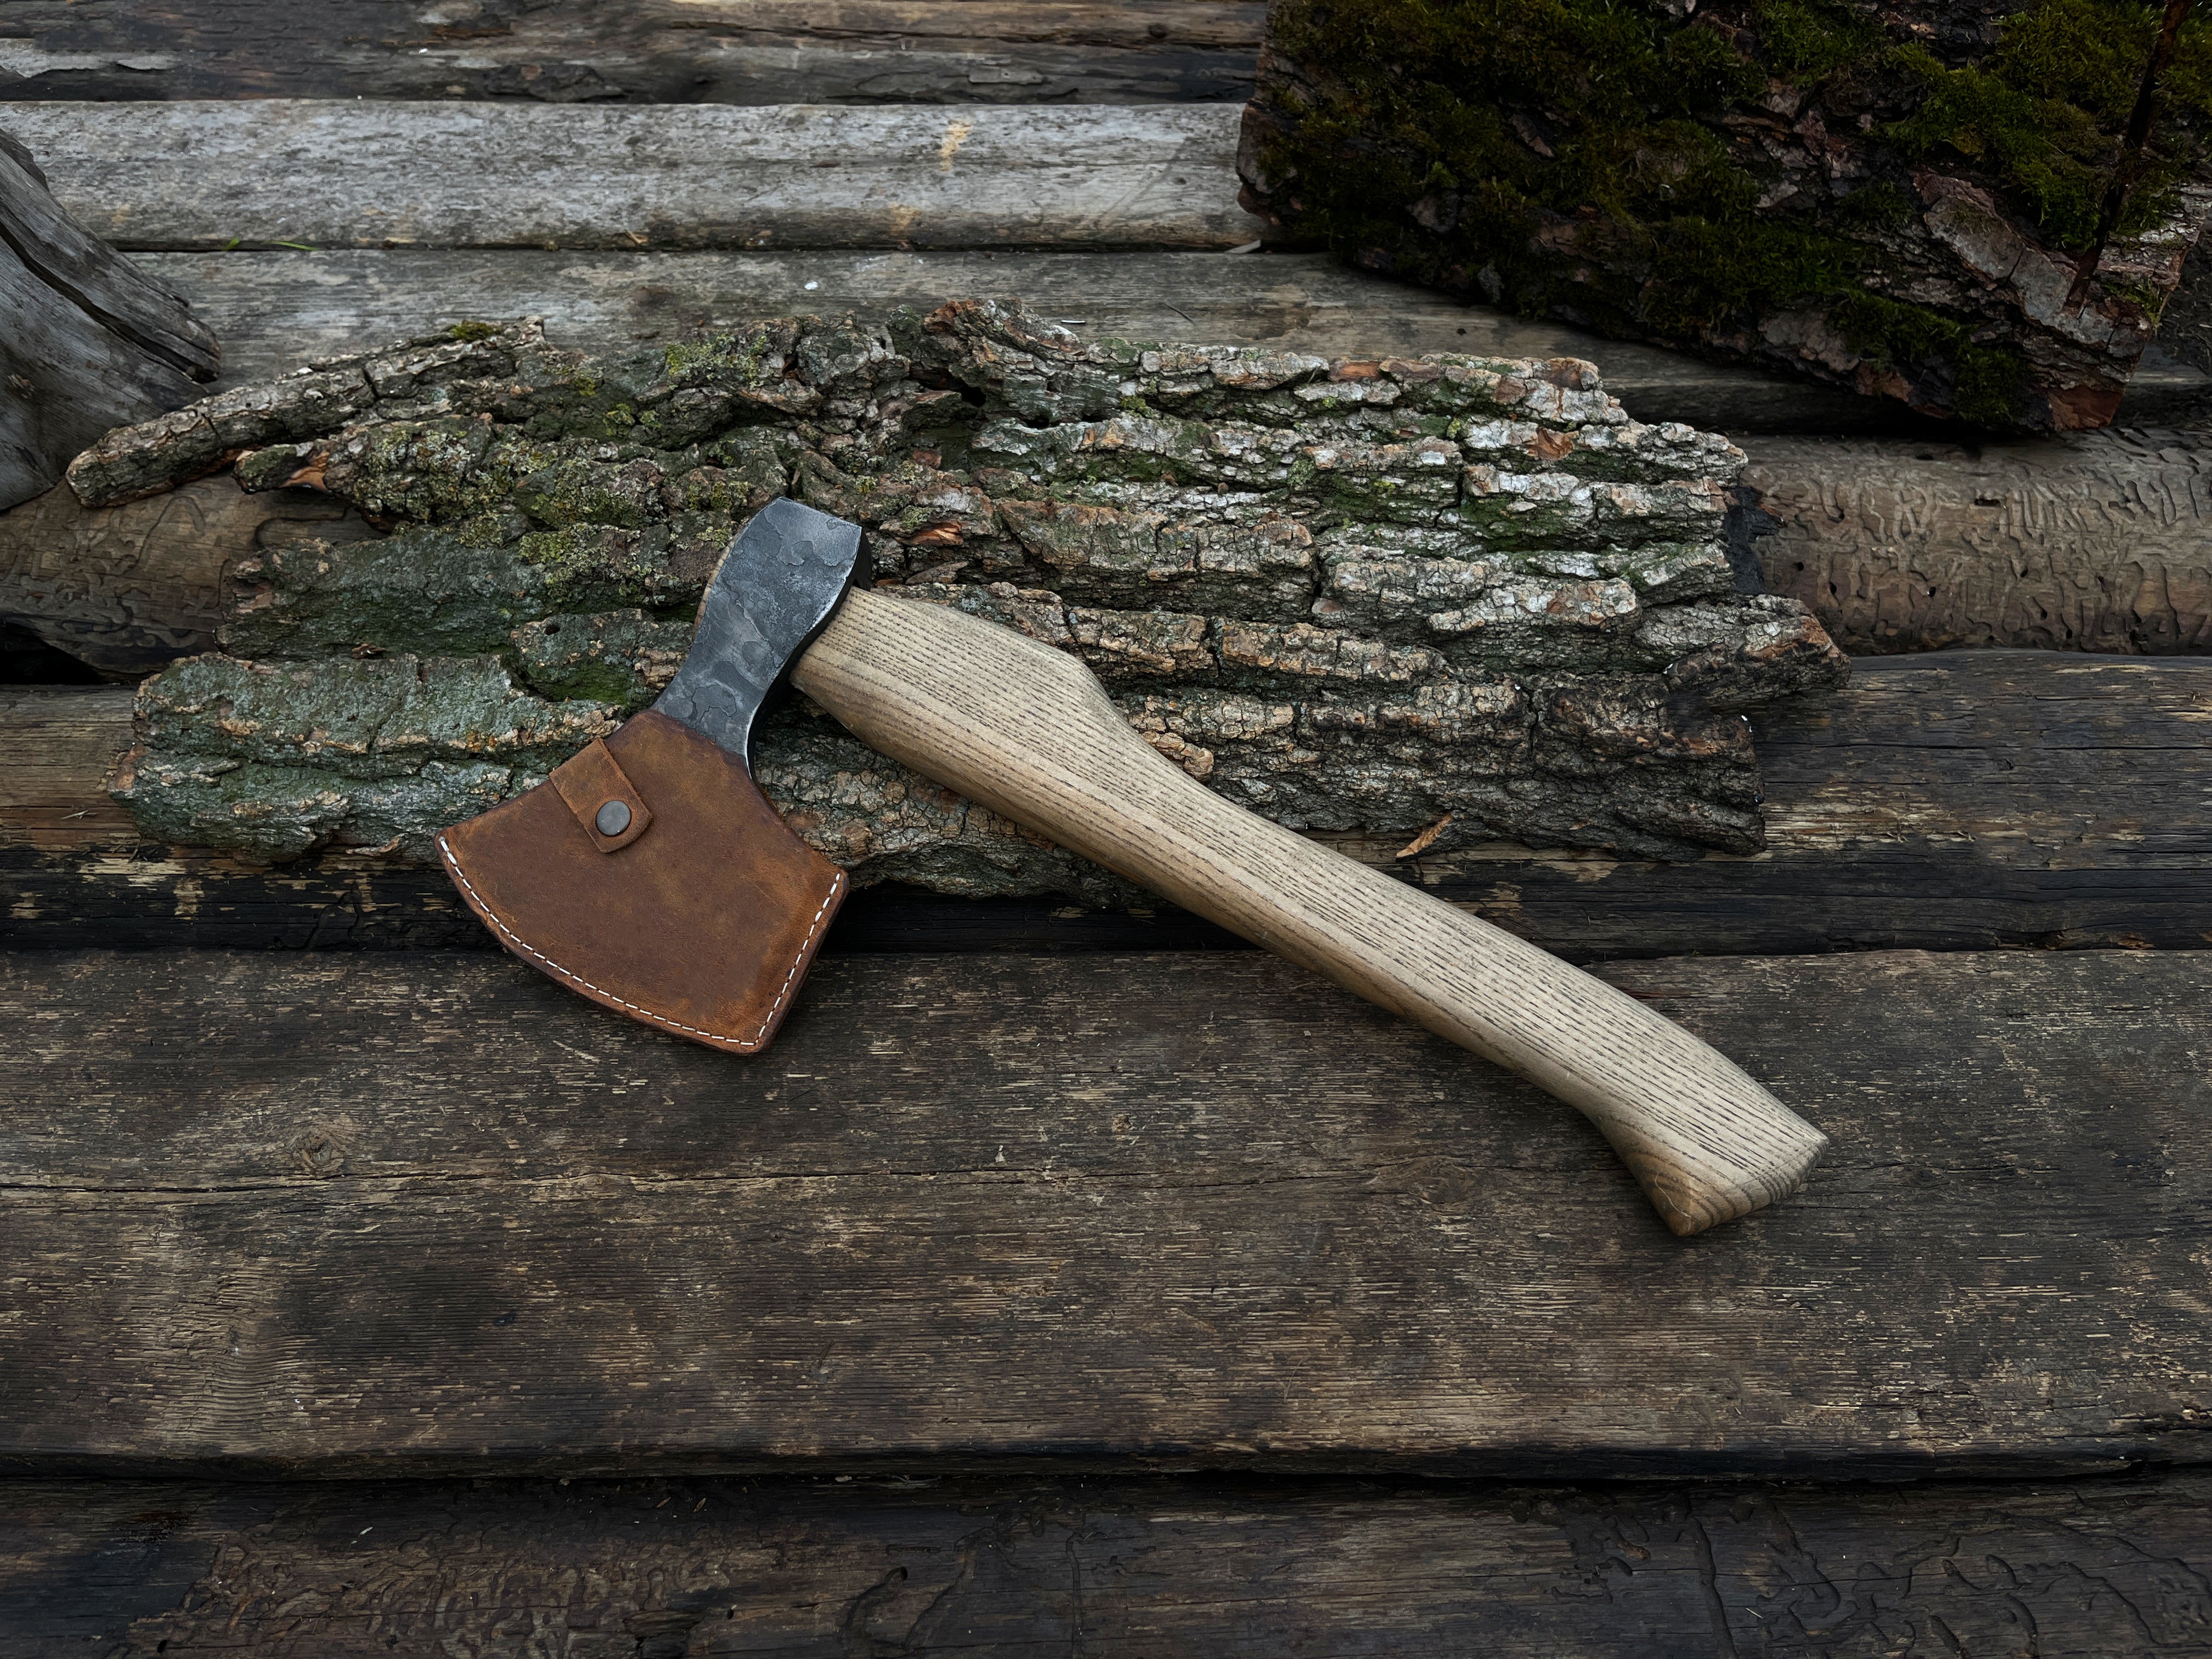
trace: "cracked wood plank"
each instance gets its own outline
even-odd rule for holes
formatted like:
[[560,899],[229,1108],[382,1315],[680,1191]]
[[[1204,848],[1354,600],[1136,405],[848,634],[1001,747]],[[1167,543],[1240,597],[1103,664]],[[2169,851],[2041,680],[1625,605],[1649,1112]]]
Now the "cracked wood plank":
[[421,103],[267,99],[235,102],[16,104],[9,125],[44,161],[64,204],[117,246],[138,250],[222,248],[242,241],[323,246],[603,248],[933,247],[1230,248],[1256,238],[1261,227],[1237,204],[1232,164],[1237,112],[1234,105],[1115,106],[548,106],[491,102]]
[[1191,1477],[960,1477],[921,1467],[887,1479],[353,1483],[308,1486],[18,1480],[0,1487],[0,1659],[40,1659],[60,1650],[250,1659],[501,1646],[516,1630],[550,1631],[551,1653],[630,1655],[1037,1655],[1103,1650],[1129,1659],[1231,1652],[1480,1653],[1502,1659],[1702,1659],[1714,1653],[2095,1653],[2107,1659],[2157,1659],[2199,1651],[2212,1611],[2212,1481],[2202,1474],[1875,1487],[1743,1485],[1652,1488]]
[[[1342,836],[1333,842],[1569,958],[1882,949],[1984,950],[2002,946],[2199,948],[2212,942],[2212,743],[2206,735],[2212,663],[2062,658],[2039,653],[1955,653],[1864,660],[1846,690],[1756,714],[1753,737],[1767,790],[1768,846],[1762,854],[1665,864],[1497,844],[1398,861],[1399,843]],[[121,688],[7,693],[0,720],[16,761],[0,777],[0,926],[24,945],[490,946],[441,875],[336,853],[268,872],[195,849],[146,844],[103,784],[131,738],[131,694]],[[1235,945],[1179,912],[1089,912],[1052,900],[958,901],[889,887],[855,896],[830,936],[827,950],[1090,949]]]
[[597,1011],[499,957],[169,952],[0,956],[0,1016],[27,1038],[0,1051],[0,1094],[25,1106],[0,1127],[0,1277],[15,1337],[0,1353],[0,1459],[56,1474],[680,1473],[730,1467],[843,1473],[1013,1457],[1553,1478],[2086,1472],[2211,1462],[2212,1325],[2202,1316],[2212,1148],[2186,1127],[2212,1106],[2212,954],[2124,951],[1680,959],[1607,967],[1605,976],[1714,1042],[1837,1139],[1802,1195],[1686,1245],[1668,1235],[1589,1127],[1484,1064],[1264,955],[842,958],[821,964],[771,1058],[738,1063]]
[[217,341],[179,295],[86,230],[55,198],[31,154],[7,131],[0,131],[0,510],[27,500],[57,483],[69,458],[110,427],[144,420],[191,400],[220,367]]
[[[873,251],[637,252],[393,249],[137,255],[218,324],[227,343],[226,387],[289,371],[307,361],[462,320],[540,316],[556,341],[600,355],[646,341],[687,339],[748,317],[807,312],[882,318],[902,304],[930,310],[950,294],[1022,295],[1035,312],[1129,338],[1182,338],[1352,356],[1456,350],[1511,357],[1575,356],[1599,364],[1607,384],[1641,420],[1674,421],[1730,433],[1895,431],[1899,416],[1893,404],[1742,366],[1717,363],[1441,295],[1343,266],[1321,254],[1277,252],[1228,259],[1213,253]],[[2120,424],[2136,426],[2182,419],[2202,408],[2212,380],[2152,348],[2131,383]]]
[[1240,99],[1249,93],[1265,7],[1254,0],[1007,3],[1002,0],[635,0],[618,8],[520,7],[477,0],[352,0],[342,31],[284,0],[200,0],[186,12],[110,0],[15,0],[0,37],[0,100],[167,100],[230,98],[511,99],[556,103],[1010,103],[1213,101]]

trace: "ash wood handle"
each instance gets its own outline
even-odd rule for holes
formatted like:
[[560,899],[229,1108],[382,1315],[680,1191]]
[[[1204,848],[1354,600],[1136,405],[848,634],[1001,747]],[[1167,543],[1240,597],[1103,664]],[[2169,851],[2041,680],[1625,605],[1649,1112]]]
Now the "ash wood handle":
[[1152,749],[1127,725],[1088,669],[1073,657],[994,623],[917,600],[856,590],[793,669],[793,683],[873,748],[1201,915],[1530,1079],[1593,1120],[1628,1165],[1670,1229],[1686,1236],[1795,1191],[1827,1141],[1722,1054],[1615,989],[1479,919],[1308,841],[1214,794]]

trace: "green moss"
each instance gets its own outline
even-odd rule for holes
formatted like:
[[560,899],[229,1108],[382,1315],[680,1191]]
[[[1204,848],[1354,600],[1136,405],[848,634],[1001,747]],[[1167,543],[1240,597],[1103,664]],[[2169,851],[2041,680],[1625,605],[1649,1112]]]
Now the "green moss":
[[[1896,61],[1920,83],[1921,102],[1910,118],[1885,125],[1881,132],[1911,160],[1925,160],[1946,149],[1996,173],[2047,239],[2063,246],[2087,246],[2095,234],[2106,177],[2103,163],[2111,145],[2094,113],[2057,99],[2034,96],[1990,70],[1948,68],[1923,48],[1910,46],[1897,52]],[[2049,0],[2048,9],[2063,7],[2074,0]]]
[[[1739,339],[1776,311],[1817,307],[1871,358],[1969,389],[1976,410],[2021,418],[2025,374],[2016,357],[1977,349],[1963,320],[1885,300],[1892,238],[1916,216],[1909,167],[1931,164],[1984,182],[2052,246],[2077,250],[2090,243],[2160,12],[2136,0],[2034,0],[2005,20],[1996,49],[1964,67],[1886,31],[1877,11],[1856,0],[1716,0],[1680,15],[1620,0],[1278,0],[1270,26],[1282,55],[1316,76],[1262,92],[1283,119],[1257,154],[1270,194],[1289,205],[1291,222],[1359,264],[1620,334]],[[2169,211],[2212,99],[2212,26],[2189,24],[2165,88],[2158,153],[2130,194],[2118,231],[2138,234]],[[1806,109],[1874,131],[1875,175],[1834,193],[1785,178],[1757,146],[1726,136]]]
[[1832,0],[1759,0],[1753,12],[1765,61],[1793,79],[1816,80],[1864,59],[1885,44],[1881,29],[1873,20]]
[[469,343],[496,337],[501,331],[499,325],[479,321],[465,320],[450,326],[446,331],[448,337],[458,342]]
[[1827,316],[1852,349],[1881,363],[1908,371],[1919,370],[1948,378],[1952,385],[1951,404],[1960,418],[1978,424],[2001,426],[2018,420],[2027,388],[2027,366],[2014,351],[1976,344],[1969,329],[1928,308],[1863,292],[1847,297],[1831,308]]

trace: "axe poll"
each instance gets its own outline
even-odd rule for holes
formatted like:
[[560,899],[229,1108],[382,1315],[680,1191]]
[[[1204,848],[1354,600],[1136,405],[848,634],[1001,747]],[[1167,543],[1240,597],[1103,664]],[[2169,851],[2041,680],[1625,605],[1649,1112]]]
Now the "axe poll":
[[1626,995],[1510,934],[1223,799],[1156,751],[1128,726],[1088,668],[1071,656],[992,622],[854,583],[860,527],[780,498],[748,522],[709,582],[690,654],[656,704],[557,768],[547,782],[440,835],[444,865],[470,907],[523,959],[592,999],[673,1034],[736,1053],[754,1053],[771,1041],[848,887],[847,877],[787,830],[752,781],[745,763],[754,717],[779,679],[787,678],[869,745],[918,772],[1532,1081],[1595,1121],[1675,1233],[1692,1234],[1795,1191],[1827,1141],[1723,1055]]

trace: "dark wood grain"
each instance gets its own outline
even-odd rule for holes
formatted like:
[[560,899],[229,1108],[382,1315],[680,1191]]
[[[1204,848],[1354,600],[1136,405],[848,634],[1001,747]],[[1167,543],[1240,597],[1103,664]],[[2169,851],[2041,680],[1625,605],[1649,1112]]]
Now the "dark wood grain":
[[1262,956],[878,957],[822,963],[772,1052],[741,1063],[600,1012],[499,957],[159,953],[0,956],[0,1299],[12,1322],[0,1359],[0,1458],[44,1473],[673,1473],[728,1465],[840,1472],[1012,1458],[1522,1476],[2018,1474],[2212,1460],[2202,1407],[2212,1374],[2202,1260],[2212,1240],[2212,954],[2106,952],[1675,960],[1611,967],[1607,978],[1707,1037],[1837,1140],[1800,1196],[1689,1242],[1669,1237],[1594,1131],[1467,1054]]
[[[1839,950],[2130,947],[2201,948],[2212,942],[2212,662],[1967,652],[1861,660],[1846,690],[1755,716],[1755,738],[1768,795],[1768,849],[1755,856],[1666,864],[1494,845],[1441,858],[1397,861],[1398,843],[1339,837],[1335,843],[1575,961],[1687,953],[1816,952]],[[121,688],[8,692],[0,715],[15,759],[0,775],[0,938],[22,946],[200,945],[267,948],[490,945],[440,874],[343,853],[267,870],[188,849],[144,846],[101,781],[129,737],[129,693]],[[1232,948],[1237,942],[1172,908],[1122,917],[1049,901],[972,902],[888,888],[856,896],[829,938],[829,951]]]
[[197,396],[196,383],[213,379],[221,361],[217,342],[178,295],[88,232],[58,202],[33,158],[10,134],[0,130],[0,510],[32,498],[57,483],[70,459],[106,429],[170,410]]
[[1719,1654],[2094,1654],[2110,1659],[2203,1655],[2212,1613],[2212,1481],[2203,1475],[1848,1488],[1747,1485],[1643,1488],[1224,1478],[974,1479],[916,1470],[885,1479],[355,1483],[310,1486],[23,1480],[0,1484],[0,1656],[43,1659],[58,1653],[343,1659],[406,1652],[535,1652],[643,1659],[740,1655],[1117,1655],[1497,1656],[1498,1659],[1704,1659]]
[[0,100],[155,100],[275,97],[711,103],[1237,101],[1249,93],[1265,7],[1256,0],[1114,0],[1114,3],[1009,3],[1007,0],[606,0],[557,5],[351,0],[336,15],[271,0],[198,0],[187,8],[137,0],[13,0],[6,21],[9,52],[0,61]]

